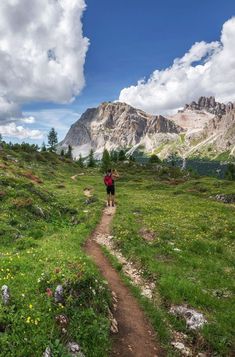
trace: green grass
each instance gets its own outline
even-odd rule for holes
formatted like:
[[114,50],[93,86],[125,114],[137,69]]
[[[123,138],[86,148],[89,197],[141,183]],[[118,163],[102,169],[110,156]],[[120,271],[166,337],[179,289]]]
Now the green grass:
[[218,154],[215,159],[218,160],[228,162],[233,162],[234,160],[233,156],[230,156],[230,151],[225,151],[225,152]]
[[[203,312],[209,323],[201,330],[207,350],[211,349],[220,356],[229,356],[234,348],[233,341],[233,335],[235,326],[234,275],[234,250],[235,222],[234,217],[235,209],[233,205],[227,205],[214,201],[213,196],[219,193],[229,193],[234,192],[235,186],[234,182],[221,181],[211,178],[192,179],[175,185],[175,181],[161,182],[153,175],[148,177],[140,174],[137,181],[133,182],[130,176],[124,177],[118,185],[119,201],[117,213],[114,219],[113,230],[116,242],[125,256],[134,261],[144,269],[145,276],[155,280],[162,300],[162,307],[166,312],[171,304],[186,304]],[[140,231],[143,226],[155,233],[155,239],[151,244],[142,238]],[[176,329],[178,323],[169,317]]]
[[[82,247],[86,239],[99,221],[104,202],[104,189],[99,169],[80,169],[77,164],[50,153],[26,153],[9,151],[0,153],[0,286],[7,284],[11,292],[11,301],[9,306],[0,305],[0,357],[41,357],[47,346],[51,346],[54,356],[68,356],[66,345],[69,340],[79,342],[84,354],[89,357],[108,357],[110,346],[108,308],[111,302],[107,285],[91,261],[83,253]],[[234,205],[226,205],[212,199],[218,193],[234,193],[235,183],[209,178],[186,179],[180,170],[165,168],[159,170],[154,165],[145,167],[133,163],[118,167],[122,177],[117,183],[118,207],[113,226],[115,240],[125,256],[142,266],[145,277],[156,280],[156,295],[160,297],[160,303],[156,306],[141,296],[139,289],[132,286],[127,278],[119,272],[145,310],[169,356],[176,355],[170,348],[170,328],[189,334],[190,339],[199,345],[198,349],[211,351],[218,356],[231,356],[233,351],[234,311],[234,234],[235,230]],[[171,304],[186,304],[203,312],[209,323],[202,329],[203,343],[196,333],[188,332],[184,322],[170,315],[169,308]],[[65,303],[61,305],[55,304],[50,294],[61,283],[65,291]],[[64,335],[55,320],[58,314],[65,314],[70,322]],[[146,242],[139,231],[144,227],[156,234],[153,242]],[[93,202],[87,202],[83,190],[88,187],[94,190]],[[117,261],[111,260],[117,269],[122,270]],[[70,176],[81,173],[74,182]]]
[[[82,172],[77,165],[68,161],[61,161],[56,155],[49,153],[42,154],[36,153],[28,159],[27,153],[8,152],[1,155],[0,162],[1,167],[0,176],[0,287],[5,284],[9,286],[11,294],[11,301],[8,307],[0,303],[0,357],[13,357],[42,356],[47,346],[51,347],[54,356],[69,356],[65,347],[68,341],[75,341],[80,344],[83,353],[87,356],[107,356],[110,347],[109,332],[108,307],[110,303],[110,295],[105,282],[89,259],[83,253],[82,246],[85,240],[93,230],[99,220],[103,204],[103,194],[102,179],[96,171],[85,170],[85,176],[78,176],[76,181],[71,180],[71,176]],[[52,296],[48,296],[47,292],[54,291],[58,284],[63,284],[65,292],[65,301],[63,305],[56,304]],[[66,333],[62,333],[61,329],[56,322],[56,317],[60,314],[65,314],[69,321]],[[87,186],[94,187],[94,196],[91,204],[87,204],[83,191]],[[44,182],[38,185],[30,180],[29,173],[40,178]]]

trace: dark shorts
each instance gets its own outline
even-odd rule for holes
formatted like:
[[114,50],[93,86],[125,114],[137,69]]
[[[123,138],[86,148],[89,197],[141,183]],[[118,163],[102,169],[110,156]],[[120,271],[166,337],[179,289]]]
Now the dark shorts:
[[111,186],[107,186],[107,194],[110,195],[108,194],[115,195],[115,186],[113,185]]

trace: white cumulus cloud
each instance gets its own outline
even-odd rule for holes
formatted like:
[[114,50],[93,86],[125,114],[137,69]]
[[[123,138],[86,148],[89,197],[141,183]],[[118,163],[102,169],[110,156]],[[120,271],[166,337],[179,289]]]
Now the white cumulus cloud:
[[169,114],[177,110],[185,104],[197,99],[201,96],[207,96],[214,95],[218,101],[224,102],[235,101],[235,16],[223,24],[220,41],[208,43],[202,41],[195,43],[187,53],[181,58],[175,59],[171,67],[161,70],[155,70],[148,80],[140,80],[135,86],[131,86],[122,90],[119,97],[119,101],[124,102],[153,114]]
[[35,118],[32,116],[28,116],[30,117],[25,117],[21,119],[21,122],[29,124],[31,124],[35,123]]
[[42,101],[57,103],[67,103],[72,101],[81,91],[84,85],[84,76],[83,72],[86,54],[89,46],[89,40],[83,36],[81,17],[85,9],[85,0],[5,0],[0,2],[0,122],[1,126],[23,119],[21,108],[22,104],[31,102]]
[[69,129],[72,124],[77,121],[81,114],[69,109],[63,108],[65,109],[47,109],[36,111],[24,112],[25,117],[29,119],[29,118],[33,118],[34,122],[38,123],[37,128],[43,133],[43,137],[46,142],[47,136],[50,129],[52,127],[56,128],[57,134],[58,132],[58,137],[59,141],[63,139],[65,134]]
[[22,126],[18,126],[14,123],[13,122],[6,125],[0,125],[0,133],[5,137],[24,139],[31,139],[38,140],[43,138],[43,135],[40,130],[31,130]]

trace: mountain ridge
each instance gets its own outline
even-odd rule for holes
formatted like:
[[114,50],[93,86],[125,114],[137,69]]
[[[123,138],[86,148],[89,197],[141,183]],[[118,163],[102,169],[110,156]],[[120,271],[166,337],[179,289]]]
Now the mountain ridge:
[[91,147],[98,155],[102,153],[105,146],[109,150],[129,147],[130,148],[138,144],[147,144],[150,136],[161,136],[161,134],[168,136],[173,134],[178,135],[183,129],[172,121],[160,115],[156,116],[148,114],[127,104],[118,102],[114,103],[104,102],[97,108],[90,108],[83,113],[80,119],[75,123],[71,127],[65,138],[61,143],[61,147],[72,146],[74,150],[84,155],[88,154]]
[[235,103],[230,102],[227,104],[216,102],[215,97],[200,97],[199,100],[186,105],[173,116],[151,115],[122,102],[104,102],[96,108],[88,108],[81,116],[71,127],[59,147],[66,149],[69,145],[73,147],[73,153],[75,157],[88,155],[90,149],[93,149],[97,157],[101,156],[104,149],[113,150],[128,149],[132,152],[138,148],[140,148],[149,154],[156,153],[163,159],[173,152],[183,157],[187,157],[189,154],[215,157],[221,153],[226,151],[231,155],[235,155]]

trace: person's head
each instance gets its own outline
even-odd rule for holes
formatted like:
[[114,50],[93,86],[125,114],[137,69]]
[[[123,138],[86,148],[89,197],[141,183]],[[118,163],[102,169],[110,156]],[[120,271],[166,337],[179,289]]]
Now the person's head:
[[112,173],[112,169],[108,169],[107,172],[108,175],[111,175]]

